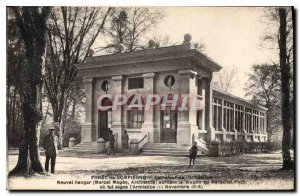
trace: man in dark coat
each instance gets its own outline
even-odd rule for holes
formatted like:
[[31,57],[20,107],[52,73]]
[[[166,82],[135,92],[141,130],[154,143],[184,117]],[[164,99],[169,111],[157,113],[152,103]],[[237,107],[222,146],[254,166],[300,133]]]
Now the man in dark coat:
[[109,128],[109,133],[108,138],[110,145],[109,143],[108,155],[110,155],[112,153],[114,156],[115,154],[114,146],[115,142],[115,137],[112,130],[110,129]]
[[121,137],[122,141],[122,146],[124,157],[126,155],[126,151],[130,150],[129,149],[129,138],[128,134],[126,130],[125,129],[122,135],[122,139]]
[[197,142],[194,142],[192,147],[191,147],[189,151],[190,155],[189,154],[190,162],[189,166],[191,166],[192,160],[193,162],[193,166],[194,168],[194,163],[197,156],[198,151]]
[[44,140],[43,141],[42,145],[45,150],[46,158],[45,167],[45,169],[48,173],[49,169],[49,162],[51,159],[51,173],[55,174],[55,167],[56,157],[58,150],[58,138],[55,134],[55,129],[53,125],[52,124],[49,128],[49,134],[45,136]]

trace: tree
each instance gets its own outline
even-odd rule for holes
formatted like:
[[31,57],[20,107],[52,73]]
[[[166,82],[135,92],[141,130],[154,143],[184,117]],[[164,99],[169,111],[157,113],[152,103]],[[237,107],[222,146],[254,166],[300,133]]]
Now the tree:
[[21,108],[20,100],[20,96],[18,88],[18,82],[20,74],[24,72],[22,68],[25,61],[25,52],[23,40],[17,27],[16,20],[13,13],[12,9],[8,7],[7,12],[7,46],[7,72],[6,93],[7,119],[7,124],[8,142],[8,146],[17,146],[20,142],[18,141],[20,133],[23,128]]
[[105,50],[109,53],[119,52],[119,45],[123,44],[125,48],[125,51],[129,52],[144,48],[143,39],[150,30],[154,27],[162,20],[164,16],[163,12],[159,9],[139,7],[133,8],[115,8],[112,13],[110,20],[110,25],[105,32],[107,36],[107,42],[104,47],[100,47],[98,51]]
[[235,80],[236,70],[236,68],[234,67],[230,69],[223,69],[219,72],[215,74],[213,80],[212,84],[215,89],[228,93],[230,93],[232,90],[233,84]]
[[42,82],[41,69],[43,61],[42,57],[45,51],[46,39],[46,19],[48,16],[50,11],[50,7],[11,7],[16,18],[17,25],[20,31],[21,36],[24,42],[25,49],[26,63],[24,66],[24,72],[18,81],[19,91],[21,98],[22,110],[24,121],[24,132],[19,149],[19,156],[17,164],[13,170],[9,172],[9,175],[27,175],[33,173],[43,173],[45,172],[40,161],[39,151],[38,147],[37,124],[42,118],[40,109],[38,104],[39,94],[39,88]]
[[[262,48],[266,48],[274,51],[279,53],[279,44],[278,46],[280,35],[279,29],[280,27],[280,22],[279,9],[274,7],[264,8],[264,14],[262,18],[262,22],[266,24],[266,29],[264,35],[262,36],[262,40],[261,44]],[[290,79],[289,83],[290,87],[290,101],[293,106],[294,104],[294,62],[293,31],[293,12],[291,8],[286,8],[286,42],[287,54],[286,59],[288,66],[289,64],[290,75]],[[273,61],[275,61],[279,66],[279,58],[277,59],[273,59]],[[294,112],[293,107],[292,109],[292,115],[290,116],[293,116]],[[292,123],[294,119],[292,118]]]
[[89,54],[90,50],[96,39],[103,30],[107,18],[112,8],[105,9],[92,7],[56,7],[51,10],[49,19],[48,30],[48,58],[46,62],[46,72],[44,78],[47,95],[53,111],[53,120],[59,124],[60,126],[58,133],[59,137],[59,148],[62,148],[62,135],[64,131],[65,114],[68,109],[68,104],[66,104],[69,100],[72,93],[72,89],[76,90],[73,85],[77,83],[74,82],[78,76],[78,72],[75,64],[84,61]]
[[205,44],[201,42],[195,41],[196,42],[192,42],[192,47],[198,51],[204,54],[205,55],[206,55],[205,51],[206,53],[206,44]]
[[280,23],[279,30],[279,37],[278,41],[279,49],[279,55],[280,65],[281,79],[282,101],[282,120],[283,128],[282,149],[283,165],[283,169],[289,169],[293,167],[293,163],[292,162],[290,153],[291,143],[291,113],[290,90],[290,82],[291,78],[290,67],[288,58],[287,41],[287,13],[286,8],[279,8],[278,13],[279,11],[279,19]]
[[251,101],[255,104],[264,106],[268,109],[267,114],[267,130],[269,138],[272,136],[274,131],[280,126],[281,122],[280,116],[281,114],[280,110],[281,108],[280,104],[281,100],[280,98],[281,94],[280,87],[280,72],[279,68],[277,64],[257,64],[252,66],[252,73],[250,73],[246,88],[245,87],[246,92],[246,96],[252,96]]
[[158,35],[160,36],[154,36],[152,40],[155,42],[155,46],[156,48],[163,47],[167,47],[176,45],[180,45],[178,43],[172,40],[171,39],[169,36],[164,36]]

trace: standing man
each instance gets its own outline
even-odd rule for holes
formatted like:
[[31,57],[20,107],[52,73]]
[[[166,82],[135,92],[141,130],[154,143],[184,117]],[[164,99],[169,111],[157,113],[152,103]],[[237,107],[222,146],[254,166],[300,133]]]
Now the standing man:
[[121,140],[122,140],[122,146],[124,157],[126,155],[126,151],[130,150],[129,149],[129,138],[128,134],[126,130],[123,131],[125,132],[123,132]]
[[54,125],[51,125],[49,128],[49,134],[45,136],[44,140],[43,141],[42,145],[45,150],[46,158],[45,167],[45,169],[48,173],[49,169],[49,160],[51,160],[51,173],[55,174],[55,167],[56,157],[58,150],[58,138],[55,134],[55,129]]
[[115,151],[114,147],[115,141],[115,137],[112,130],[109,128],[107,129],[109,129],[109,133],[108,138],[110,145],[109,144],[108,154],[109,156],[112,152],[113,155],[115,155]]

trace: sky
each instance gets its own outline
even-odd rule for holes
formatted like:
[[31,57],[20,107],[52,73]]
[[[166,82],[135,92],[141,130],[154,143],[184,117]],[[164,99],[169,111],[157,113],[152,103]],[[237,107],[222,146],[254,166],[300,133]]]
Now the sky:
[[236,66],[237,73],[232,94],[239,96],[243,98],[245,94],[244,89],[245,84],[247,81],[247,75],[251,70],[251,66],[254,64],[270,62],[278,57],[277,50],[262,49],[261,44],[261,38],[266,30],[266,24],[262,22],[263,8],[253,7],[245,7],[241,8],[233,7],[173,7],[165,9],[166,16],[164,20],[150,33],[156,36],[169,36],[171,40],[182,43],[184,34],[189,33],[192,37],[192,41],[205,42],[207,55],[224,68],[222,69],[229,69]]
[[[188,32],[192,37],[192,42],[195,41],[206,44],[206,54],[225,69],[229,70],[234,67],[237,73],[234,79],[233,89],[231,93],[245,99],[245,85],[248,79],[248,75],[251,71],[251,66],[255,64],[266,63],[270,63],[278,58],[278,51],[267,49],[261,47],[261,38],[266,31],[267,25],[263,21],[262,17],[264,14],[264,7],[177,7],[167,7],[161,8],[164,10],[165,16],[163,20],[145,36],[149,39],[156,37],[169,37],[172,42],[182,43],[184,35]],[[97,45],[102,45],[100,40],[96,40]]]

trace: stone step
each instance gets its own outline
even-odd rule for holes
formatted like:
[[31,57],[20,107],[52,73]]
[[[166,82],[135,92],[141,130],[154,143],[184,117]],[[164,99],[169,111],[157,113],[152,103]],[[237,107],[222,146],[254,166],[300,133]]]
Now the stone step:
[[[189,152],[190,146],[185,145],[181,145],[174,143],[149,143],[145,145],[142,150],[142,155],[151,155],[170,156],[180,156],[187,157],[189,156]],[[197,153],[202,156],[203,154],[201,150]]]
[[96,145],[77,145],[72,147],[92,147],[96,148],[98,146]]
[[96,149],[97,151],[97,147],[93,147],[89,146],[85,147],[84,145],[84,147],[80,146],[73,146],[75,147],[67,148],[65,149]]
[[168,156],[183,157],[187,157],[187,155],[183,153],[179,154],[180,153],[174,154],[159,152],[151,153],[153,152],[145,152],[141,154],[144,156]]
[[[171,149],[167,150],[163,149],[148,149],[150,148],[144,149],[143,147],[142,151],[145,152],[163,152],[178,153],[184,153],[189,154],[189,149]],[[198,153],[203,153],[200,151],[198,151]]]
[[147,143],[147,145],[152,146],[186,146],[188,145],[183,145],[175,143]]
[[187,149],[179,149],[173,148],[165,149],[161,149],[147,148],[143,148],[143,151],[158,151],[173,152],[177,152],[175,151],[180,152],[189,152],[189,150]]
[[157,146],[148,145],[146,144],[145,146],[153,148],[178,148],[187,149],[191,147],[188,146],[170,146],[166,145],[162,146],[157,145]]
[[175,143],[148,143],[145,145],[154,146],[183,146],[183,147],[188,145],[179,144]]
[[175,149],[168,151],[164,150],[152,149],[143,149],[143,153],[146,152],[154,152],[152,153],[157,152],[167,153],[174,154],[178,154],[176,153],[183,154],[181,153],[188,155],[189,153],[188,151],[184,150],[175,150]]
[[161,145],[163,146],[158,145],[154,146],[155,145],[151,145],[145,144],[147,145],[143,145],[146,147],[153,148],[174,148],[187,149],[191,147],[186,146],[182,146],[176,145],[178,146],[173,145],[175,146],[169,145],[170,146],[166,145]]
[[80,152],[78,151],[83,152],[97,152],[97,148],[96,150],[92,149],[67,149],[61,152],[72,152],[70,151],[76,152]]
[[74,146],[88,147],[90,146],[97,147],[97,143],[93,144],[95,143],[91,144],[86,143],[82,144],[79,144]]

